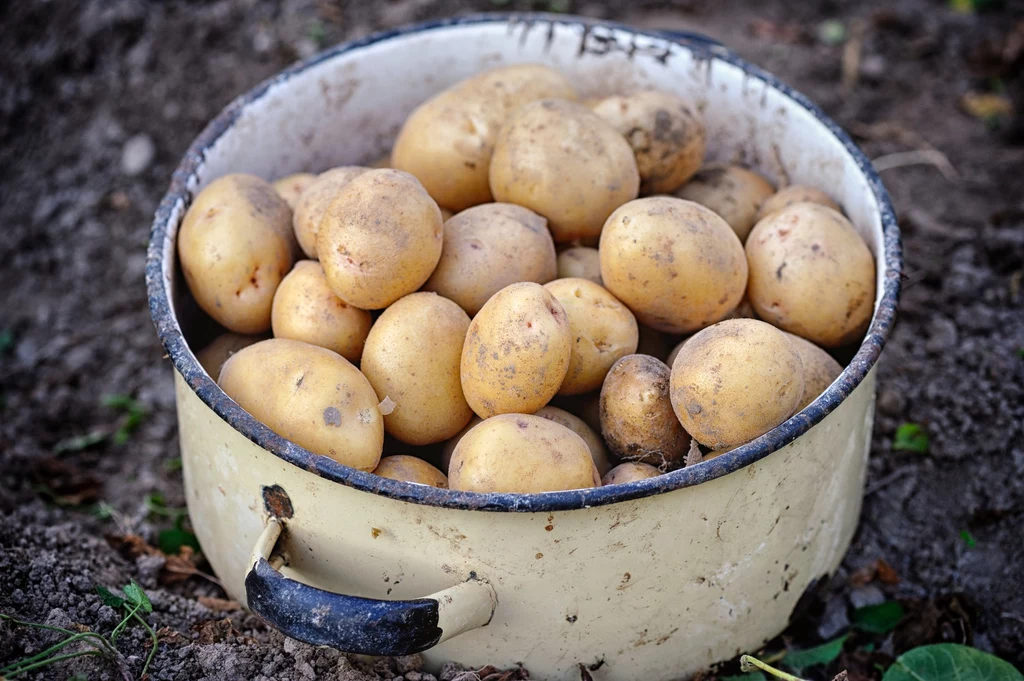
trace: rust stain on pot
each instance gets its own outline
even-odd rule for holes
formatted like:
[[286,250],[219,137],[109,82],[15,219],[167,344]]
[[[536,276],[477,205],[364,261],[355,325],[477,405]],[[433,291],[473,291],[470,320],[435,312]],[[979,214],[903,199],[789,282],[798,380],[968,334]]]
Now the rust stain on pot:
[[379,528],[373,527],[371,529],[371,534],[374,539],[378,538],[381,534],[382,532]]
[[272,517],[285,519],[292,518],[294,514],[294,509],[291,501],[288,495],[282,487],[276,484],[269,486],[262,486],[262,495],[266,512]]

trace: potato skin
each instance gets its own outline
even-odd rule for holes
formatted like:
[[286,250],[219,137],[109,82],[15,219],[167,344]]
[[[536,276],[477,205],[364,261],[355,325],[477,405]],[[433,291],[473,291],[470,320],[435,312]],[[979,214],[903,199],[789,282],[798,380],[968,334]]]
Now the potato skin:
[[701,166],[705,153],[706,135],[704,126],[684,100],[667,92],[648,90],[625,96],[610,96],[591,108],[624,136],[634,152],[641,181],[639,194],[644,195],[672,192],[694,175]]
[[447,476],[435,467],[423,460],[413,456],[405,455],[389,455],[381,458],[379,464],[372,472],[376,475],[395,480],[447,489],[448,485]]
[[444,441],[456,435],[469,421],[473,414],[464,396],[460,379],[460,358],[471,318],[455,303],[434,293],[419,292],[403,297],[384,311],[371,328],[363,353],[361,368],[381,401],[388,396],[395,404],[394,410],[384,418],[385,431],[406,444],[421,445]]
[[726,222],[710,210],[696,203],[672,197],[657,196],[640,199],[624,204],[610,216],[601,235],[600,254],[602,279],[607,289],[631,309],[640,323],[663,332],[679,334],[690,333],[721,320],[736,308],[743,296],[747,281],[747,265],[741,244]]
[[465,435],[454,450],[449,471],[450,489],[480,492],[532,493],[589,488],[598,484],[590,451],[582,438],[564,426],[538,416],[508,413],[484,420]]
[[277,192],[286,202],[293,211],[294,211],[301,195],[316,178],[316,176],[310,173],[298,173],[286,176],[274,181],[272,185]]
[[759,174],[739,166],[720,163],[709,163],[702,168],[685,184],[675,192],[675,196],[696,202],[707,207],[722,217],[734,230],[741,242],[745,241],[756,220],[757,213],[762,203],[774,193],[774,187]]
[[551,68],[535,63],[494,68],[460,82],[423,103],[406,120],[395,143],[391,158],[392,166],[416,175],[439,205],[457,212],[475,205],[492,201],[488,172],[497,135],[509,112],[530,101],[547,97],[575,99],[577,94],[567,80]]
[[581,105],[564,100],[544,99],[524,105],[509,115],[496,140],[489,173],[491,189],[496,200],[522,205],[546,217],[555,241],[560,243],[599,235],[606,219],[617,208],[638,195],[639,175],[632,149],[622,136],[603,119]]
[[242,335],[228,332],[219,336],[196,354],[197,359],[208,375],[216,381],[219,375],[221,368],[230,356],[242,349],[267,338],[265,335]]
[[791,185],[780,190],[765,200],[761,205],[757,214],[756,221],[760,221],[764,217],[793,204],[806,202],[820,204],[841,213],[842,209],[826,192],[806,185]]
[[440,463],[441,461],[441,470],[448,471],[450,467],[451,458],[458,443],[467,432],[484,420],[474,414],[470,420],[460,432],[445,442],[441,450]]
[[330,289],[320,263],[314,260],[300,260],[282,281],[275,294],[272,310],[272,328],[275,337],[298,340],[329,349],[341,355],[351,362],[356,363],[360,361],[365,341],[373,322],[370,313],[347,304]]
[[461,380],[466,399],[474,412],[485,419],[504,413],[534,413],[547,404],[557,392],[568,370],[572,347],[569,321],[563,306],[544,287],[533,283],[517,283],[502,289],[489,300],[471,322],[461,356]]
[[863,335],[870,321],[875,297],[875,261],[864,240],[847,219],[832,209],[813,203],[792,204],[768,216],[754,228],[746,245],[746,254],[750,269],[748,296],[759,317],[786,331],[799,335],[825,348],[841,347],[857,340]]
[[382,452],[384,431],[382,418],[375,393],[366,378],[348,361],[332,351],[295,340],[269,339],[240,350],[224,363],[219,380],[220,387],[244,409],[279,435],[313,452],[360,470],[371,471],[377,466]]
[[605,486],[617,484],[622,484],[655,477],[662,474],[662,471],[648,464],[632,462],[626,462],[620,464],[613,468],[604,475],[602,479],[602,485]]
[[504,287],[517,282],[547,283],[557,276],[557,261],[554,244],[544,218],[523,207],[502,203],[489,203],[468,208],[445,222],[442,254],[436,268],[422,289],[434,291],[458,304],[471,316],[475,315],[492,296]]
[[293,219],[293,228],[300,247],[308,258],[317,259],[317,237],[321,222],[329,206],[342,190],[351,180],[368,171],[368,168],[356,166],[344,166],[330,169],[320,174],[306,187],[294,208]]
[[826,351],[812,343],[794,334],[783,332],[794,346],[801,359],[804,375],[804,389],[802,397],[795,411],[801,411],[823,393],[842,372],[842,366],[830,355]]
[[600,475],[604,475],[611,467],[607,451],[601,438],[591,427],[580,418],[562,409],[549,405],[537,411],[535,415],[549,420],[564,426],[578,435],[586,442],[590,451],[595,465]]
[[683,426],[698,442],[714,450],[736,446],[754,439],[780,424],[793,414],[803,394],[804,387],[803,368],[799,354],[783,333],[765,322],[747,319],[725,320],[696,334],[684,344],[674,362],[671,374],[671,401],[676,415]]
[[674,414],[669,393],[670,369],[662,362],[652,357],[633,354],[618,360],[608,373],[600,393],[600,416],[602,433],[610,450],[623,460],[646,463],[663,468],[685,459],[690,443],[690,437]]
[[603,284],[600,273],[600,259],[598,249],[585,246],[573,246],[559,253],[557,257],[557,278],[581,278],[590,280],[599,285]]
[[615,361],[624,356],[635,353],[639,339],[637,322],[629,309],[603,287],[586,279],[568,278],[550,282],[544,286],[561,304],[569,319],[572,348],[568,370],[558,393],[565,395],[574,395],[600,389],[605,376]]
[[379,169],[365,172],[350,181],[331,204],[321,223],[317,239],[317,251],[331,289],[344,301],[361,309],[381,309],[419,288],[429,277],[441,256],[443,227],[440,210],[415,177],[399,170]]
[[241,334],[260,334],[270,329],[272,300],[278,284],[292,267],[294,240],[290,227],[291,210],[269,182],[251,175],[233,174],[218,178],[199,193],[183,219],[177,238],[178,256],[189,288],[198,305],[217,322],[229,330]]

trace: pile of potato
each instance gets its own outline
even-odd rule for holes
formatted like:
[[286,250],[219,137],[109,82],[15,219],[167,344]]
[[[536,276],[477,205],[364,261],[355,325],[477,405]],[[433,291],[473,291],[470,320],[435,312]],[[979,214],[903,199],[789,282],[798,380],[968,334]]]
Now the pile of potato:
[[228,332],[198,354],[204,367],[237,403],[284,438],[343,464],[401,481],[480,492],[536,493],[622,483],[647,478],[726,452],[773,429],[812,401],[841,373],[841,367],[826,350],[857,342],[867,327],[874,300],[875,266],[871,251],[831,197],[814,188],[795,185],[776,190],[762,175],[736,165],[705,162],[705,130],[692,105],[667,92],[644,91],[581,102],[571,83],[550,67],[519,64],[482,73],[437,94],[409,115],[387,160],[267,181],[248,175],[232,174],[213,181],[195,198],[178,232],[178,254],[185,279],[198,304]]

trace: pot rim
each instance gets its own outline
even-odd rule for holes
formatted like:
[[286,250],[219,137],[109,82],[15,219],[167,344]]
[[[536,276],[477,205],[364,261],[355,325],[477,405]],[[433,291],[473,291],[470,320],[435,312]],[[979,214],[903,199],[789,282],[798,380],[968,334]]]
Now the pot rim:
[[[897,219],[888,194],[868,158],[833,120],[808,98],[759,67],[700,36],[669,38],[659,32],[634,28],[624,24],[569,15],[509,12],[481,14],[424,22],[377,33],[327,49],[280,72],[233,101],[208,124],[187,150],[155,215],[147,255],[146,278],[151,315],[159,337],[174,366],[194,393],[223,420],[251,441],[285,461],[331,481],[362,491],[406,502],[454,509],[505,512],[543,512],[568,511],[634,500],[704,483],[753,464],[798,438],[829,414],[863,381],[876,362],[891,331],[898,301],[903,260]],[[373,44],[411,34],[464,25],[503,23],[531,27],[536,24],[582,26],[587,33],[595,28],[619,30],[672,43],[681,43],[700,58],[725,61],[784,94],[817,118],[853,157],[878,203],[882,230],[885,273],[882,296],[861,345],[838,379],[805,409],[763,435],[723,455],[657,477],[606,487],[530,494],[466,492],[434,488],[376,476],[313,453],[276,434],[236,404],[200,366],[184,338],[169,297],[163,272],[165,243],[172,213],[179,202],[187,205],[192,197],[187,185],[202,164],[207,150],[235,123],[244,108],[262,97],[270,87],[325,61]]]

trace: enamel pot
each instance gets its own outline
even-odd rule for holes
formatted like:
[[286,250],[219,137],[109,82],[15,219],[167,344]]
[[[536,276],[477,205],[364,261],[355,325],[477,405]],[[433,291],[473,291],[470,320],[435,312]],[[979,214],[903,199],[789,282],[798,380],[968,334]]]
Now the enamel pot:
[[[423,653],[429,668],[451,659],[468,665],[525,665],[537,679],[578,679],[578,664],[590,666],[595,679],[676,679],[761,645],[784,630],[805,595],[837,568],[853,536],[862,502],[875,399],[875,365],[893,323],[902,266],[898,230],[889,198],[869,162],[844,132],[804,96],[714,42],[700,36],[649,32],[574,17],[520,14],[467,17],[399,29],[335,47],[272,78],[229,105],[191,144],[157,213],[149,247],[147,278],[153,320],[174,367],[183,471],[190,517],[205,554],[230,595],[293,638],[372,656]],[[189,296],[176,261],[175,235],[190,201],[203,186],[227,172],[246,172],[269,178],[367,161],[386,151],[408,112],[432,94],[483,69],[518,62],[541,62],[559,69],[586,95],[648,86],[677,93],[696,104],[707,124],[710,158],[746,163],[774,180],[817,185],[839,200],[877,259],[877,294],[871,326],[842,375],[812,404],[769,433],[727,454],[653,479],[604,488],[530,495],[453,492],[380,478],[317,456],[278,436],[227,398],[193,355],[209,328]]]

